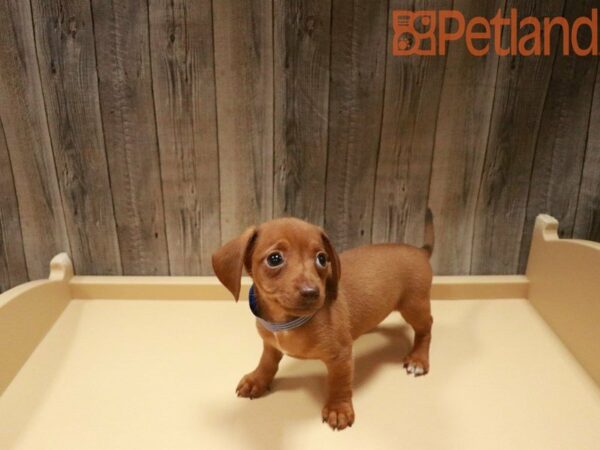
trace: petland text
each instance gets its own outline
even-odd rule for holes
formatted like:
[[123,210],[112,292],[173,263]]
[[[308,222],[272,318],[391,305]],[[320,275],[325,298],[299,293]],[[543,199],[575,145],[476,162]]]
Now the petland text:
[[[468,51],[475,56],[486,56],[492,49],[498,56],[519,55],[551,55],[551,33],[556,29],[562,30],[562,39],[558,46],[564,55],[574,54],[579,56],[598,55],[598,9],[592,9],[590,15],[579,17],[571,24],[563,17],[545,17],[541,19],[530,16],[519,20],[517,10],[511,7],[509,17],[504,18],[500,9],[492,19],[479,16],[474,17],[467,21],[462,13],[454,10],[424,11],[416,11],[394,10],[392,14],[394,37],[392,44],[392,51],[394,56],[423,55],[428,56],[445,55],[448,42],[464,39]],[[502,36],[506,26],[510,38],[503,45]]]

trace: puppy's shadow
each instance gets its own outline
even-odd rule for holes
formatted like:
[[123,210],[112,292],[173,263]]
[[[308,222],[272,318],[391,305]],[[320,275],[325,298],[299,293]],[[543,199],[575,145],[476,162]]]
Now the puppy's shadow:
[[[283,448],[291,430],[313,422],[321,425],[321,409],[326,400],[327,392],[325,367],[316,368],[314,361],[288,360],[282,364],[280,372],[272,383],[271,392],[263,398],[252,401],[245,399],[237,399],[235,408],[215,406],[208,417],[203,414],[203,418],[214,422],[215,428],[228,423],[233,434],[229,438],[249,449],[260,450],[267,448]],[[355,340],[353,348],[355,365],[353,389],[356,391],[364,388],[373,381],[378,371],[387,364],[397,365],[400,374],[404,357],[412,347],[412,332],[407,325],[396,326],[381,326]],[[294,401],[293,407],[289,407],[291,398],[296,396],[293,391],[304,391],[309,394],[305,401]],[[305,375],[286,375],[304,372]]]
[[[412,347],[412,331],[408,325],[404,324],[400,326],[382,325],[365,334],[355,341],[353,348],[354,360],[354,373],[353,390],[358,391],[368,384],[383,366],[389,364],[397,365],[402,370],[402,361]],[[327,393],[326,374],[315,374],[311,375],[277,375],[272,384],[272,393],[302,389],[306,390],[317,402],[325,402]],[[293,373],[296,367],[304,363],[303,361],[295,360],[287,366],[285,371]]]

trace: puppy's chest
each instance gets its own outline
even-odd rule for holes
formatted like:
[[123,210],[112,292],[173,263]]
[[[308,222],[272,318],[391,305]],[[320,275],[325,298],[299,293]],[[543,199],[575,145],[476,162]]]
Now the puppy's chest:
[[302,359],[311,358],[316,358],[317,356],[314,350],[314,346],[310,344],[309,339],[292,331],[279,331],[270,335],[270,344],[272,345],[283,353],[289,356]]

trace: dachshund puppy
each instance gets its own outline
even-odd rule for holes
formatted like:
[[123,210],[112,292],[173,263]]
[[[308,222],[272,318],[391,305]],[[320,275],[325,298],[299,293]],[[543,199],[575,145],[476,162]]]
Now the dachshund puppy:
[[236,388],[237,396],[254,398],[266,393],[276,373],[283,354],[298,358],[323,360],[328,370],[328,399],[322,411],[322,419],[334,429],[343,429],[353,424],[355,417],[352,401],[353,362],[352,355],[353,341],[364,333],[374,328],[394,310],[398,310],[415,331],[414,346],[403,362],[408,374],[423,375],[428,372],[432,321],[430,310],[430,294],[432,271],[429,261],[434,241],[432,215],[428,209],[425,227],[425,245],[421,248],[400,244],[385,244],[364,246],[337,254],[325,232],[319,227],[295,218],[276,219],[246,230],[237,238],[227,243],[213,254],[212,263],[218,279],[238,300],[243,266],[254,281],[250,294],[250,306],[256,317],[257,330],[263,341],[263,352],[256,369],[243,377]]

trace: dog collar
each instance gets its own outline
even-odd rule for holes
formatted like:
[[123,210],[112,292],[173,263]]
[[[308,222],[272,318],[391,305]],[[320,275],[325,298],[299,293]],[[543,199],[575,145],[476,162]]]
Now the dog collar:
[[264,328],[273,333],[280,331],[288,331],[300,327],[311,319],[314,315],[300,317],[284,323],[276,323],[265,320],[260,317],[258,305],[254,289],[254,284],[250,287],[249,294],[249,302],[250,308],[253,314],[258,320]]

